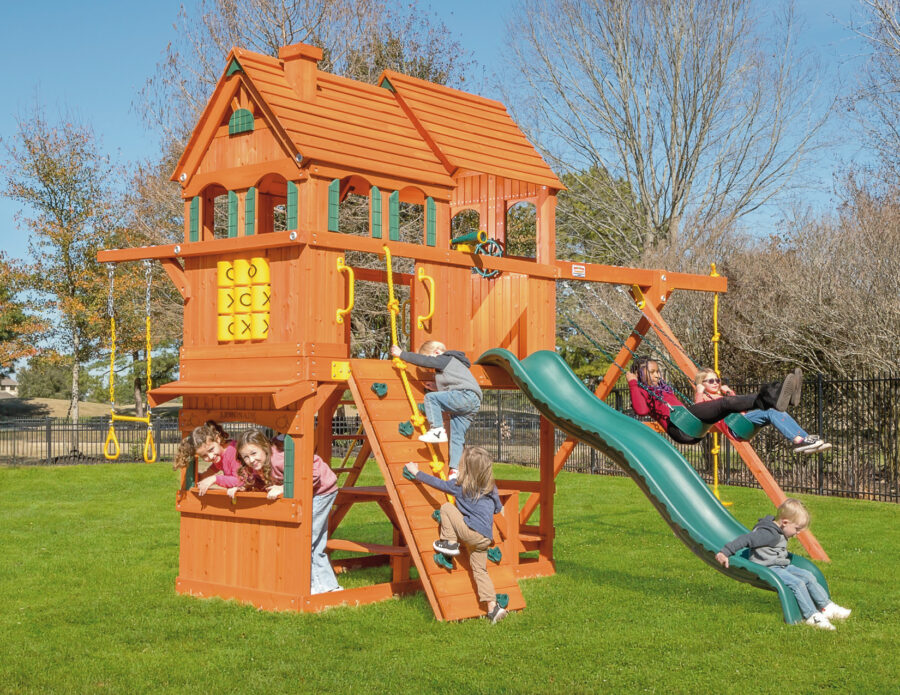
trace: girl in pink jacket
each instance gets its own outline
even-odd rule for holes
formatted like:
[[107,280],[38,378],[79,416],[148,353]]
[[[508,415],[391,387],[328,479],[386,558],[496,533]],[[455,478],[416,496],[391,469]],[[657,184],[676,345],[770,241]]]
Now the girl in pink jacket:
[[197,483],[198,495],[204,495],[214,484],[227,490],[233,496],[230,491],[238,489],[244,484],[238,474],[240,463],[237,453],[236,441],[230,439],[228,434],[216,421],[210,420],[195,429],[183,439],[175,457],[173,469],[177,470],[185,468],[192,463],[195,457],[207,462],[208,466],[203,473],[204,477]]
[[[338,492],[336,475],[321,457],[314,455],[313,466],[313,502],[311,532],[312,555],[311,560],[311,594],[341,590],[326,551],[328,517]],[[268,499],[275,499],[283,494],[284,472],[284,461],[283,438],[269,440],[260,429],[251,429],[242,433],[237,442],[238,452],[244,463],[238,474],[244,482],[243,489],[266,490]]]

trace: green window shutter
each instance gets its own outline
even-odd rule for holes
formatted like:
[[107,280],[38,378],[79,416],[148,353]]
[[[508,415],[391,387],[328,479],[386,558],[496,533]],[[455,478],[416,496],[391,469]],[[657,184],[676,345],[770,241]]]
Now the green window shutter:
[[291,435],[286,435],[284,439],[284,488],[283,497],[286,499],[293,498],[294,494],[295,450],[295,446]]
[[233,191],[228,191],[228,238],[233,238],[237,237],[238,225],[238,198],[237,193]]
[[436,206],[432,197],[426,197],[426,244],[429,246],[436,246]]
[[340,179],[335,179],[329,184],[328,191],[328,231],[339,232],[339,215],[340,193]]
[[192,458],[188,464],[185,471],[185,475],[182,490],[189,490],[193,486],[195,477],[195,473],[196,461]]
[[237,109],[232,115],[229,120],[229,135],[234,135],[246,132],[252,132],[254,129],[254,119],[251,111],[244,109]]
[[288,230],[293,230],[297,229],[298,223],[298,187],[296,183],[292,181],[287,182],[286,225]]
[[255,186],[248,189],[248,190],[245,196],[245,227],[244,232],[245,236],[250,236],[255,234],[255,214],[256,192]]
[[380,191],[377,187],[373,186],[370,191],[371,223],[371,236],[378,239],[382,239],[382,196]]
[[235,73],[239,72],[243,72],[242,68],[236,58],[233,58],[226,71],[226,77],[228,77]]
[[389,239],[395,241],[399,241],[399,191],[393,191],[389,197]]
[[190,206],[189,235],[189,241],[194,242],[199,240],[199,213],[200,201],[199,196],[195,196],[191,201]]

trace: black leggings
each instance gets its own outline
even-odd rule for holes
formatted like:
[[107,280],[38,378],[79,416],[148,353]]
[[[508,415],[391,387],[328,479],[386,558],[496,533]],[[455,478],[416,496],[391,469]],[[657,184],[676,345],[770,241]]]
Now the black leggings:
[[[726,416],[733,413],[741,413],[755,408],[757,395],[742,395],[740,396],[727,396],[709,401],[700,402],[686,407],[693,415],[706,424],[714,424],[720,421]],[[667,434],[678,443],[687,444],[695,444],[703,439],[691,437],[669,422],[667,429]]]

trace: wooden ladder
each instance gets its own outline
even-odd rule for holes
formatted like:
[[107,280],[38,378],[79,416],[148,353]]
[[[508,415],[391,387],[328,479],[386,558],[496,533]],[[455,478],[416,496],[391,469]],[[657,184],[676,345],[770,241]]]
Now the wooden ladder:
[[[399,426],[410,419],[410,406],[398,374],[389,360],[351,360],[351,375],[348,383],[367,434],[369,443],[383,475],[389,498],[429,602],[438,620],[458,620],[483,615],[485,610],[478,601],[465,550],[454,559],[454,570],[448,570],[436,564],[432,544],[438,537],[438,524],[432,515],[447,499],[444,493],[419,483],[406,480],[402,475],[403,467],[409,461],[416,462],[422,471],[431,472],[429,446],[418,441],[418,430],[408,437],[399,431]],[[500,494],[505,506],[503,515],[495,517],[494,539],[503,556],[499,564],[488,562],[488,569],[497,594],[508,594],[510,610],[520,610],[526,605],[515,576],[517,533],[508,531],[518,526],[518,494]],[[408,366],[411,385],[418,404],[424,397],[423,381],[433,379],[433,374]],[[372,388],[377,383],[387,385],[387,393],[380,398]],[[448,444],[441,444],[438,457],[446,462]]]

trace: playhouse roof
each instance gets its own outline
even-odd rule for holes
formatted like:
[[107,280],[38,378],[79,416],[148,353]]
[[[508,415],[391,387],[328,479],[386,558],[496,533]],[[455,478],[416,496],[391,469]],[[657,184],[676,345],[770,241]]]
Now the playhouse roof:
[[509,115],[504,105],[500,102],[391,71],[385,70],[379,80],[379,85],[392,87],[398,100],[407,107],[411,117],[422,127],[441,158],[451,166],[453,175],[467,172],[492,174],[560,189],[565,188]]
[[[208,127],[226,106],[234,90],[226,87],[238,78],[259,98],[261,110],[273,121],[270,125],[283,142],[289,157],[302,156],[303,165],[321,165],[401,180],[451,188],[456,185],[454,178],[467,173],[487,173],[558,188],[563,186],[506,112],[501,103],[386,70],[376,86],[334,75],[315,68],[308,73],[315,82],[312,98],[304,99],[292,83],[284,60],[234,47],[227,57],[226,67],[173,174],[173,181],[183,172],[192,177],[215,130]],[[306,57],[319,49],[297,44]],[[236,59],[240,71],[230,69]]]

